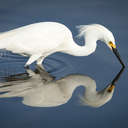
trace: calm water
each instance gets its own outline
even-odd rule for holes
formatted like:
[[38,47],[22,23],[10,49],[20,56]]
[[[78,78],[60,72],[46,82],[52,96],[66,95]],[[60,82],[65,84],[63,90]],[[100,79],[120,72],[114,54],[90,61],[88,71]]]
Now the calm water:
[[[64,1],[56,0],[52,1],[48,0],[47,1],[39,0],[15,0],[11,1],[9,0],[0,1],[0,30],[1,32],[9,30],[20,26],[25,25],[36,22],[45,21],[55,21],[60,22],[68,26],[73,33],[74,39],[77,42],[81,42],[78,44],[82,45],[83,40],[79,41],[75,36],[77,35],[77,30],[75,26],[83,24],[99,23],[106,26],[114,33],[119,51],[125,64],[127,65],[128,55],[127,46],[128,48],[127,39],[127,32],[128,26],[127,22],[128,18],[127,13],[127,2],[119,0],[94,0],[78,0],[74,1],[72,0]],[[112,100],[108,103],[102,107],[97,109],[83,106],[80,106],[78,100],[78,95],[83,93],[83,88],[77,88],[74,93],[72,99],[66,104],[60,107],[46,108],[30,107],[26,106],[21,103],[22,98],[14,98],[0,99],[0,128],[9,128],[11,127],[16,128],[34,128],[36,127],[41,128],[43,127],[48,128],[52,127],[59,128],[83,127],[92,128],[97,127],[108,128],[114,128],[112,127],[121,128],[119,127],[127,128],[128,124],[127,120],[128,118],[128,114],[127,110],[128,106],[127,97],[128,97],[127,88],[128,90],[127,81],[127,67],[118,83]],[[57,77],[57,79],[69,74],[76,73],[88,75],[97,81],[98,90],[107,85],[121,68],[121,66],[115,57],[105,44],[99,42],[97,49],[95,53],[87,57],[75,57],[60,53],[56,53],[50,56],[45,60],[44,65],[47,70],[51,72],[52,75]],[[23,66],[27,58],[26,58],[1,51],[3,57],[0,62],[0,70],[1,76],[17,73],[24,72]],[[51,61],[53,65],[50,65]]]

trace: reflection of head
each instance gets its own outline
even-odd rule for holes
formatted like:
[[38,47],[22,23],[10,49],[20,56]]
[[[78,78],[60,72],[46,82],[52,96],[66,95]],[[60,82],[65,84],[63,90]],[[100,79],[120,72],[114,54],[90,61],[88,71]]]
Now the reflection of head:
[[[68,101],[72,96],[73,91],[79,86],[82,85],[86,88],[85,96],[81,97],[81,102],[82,100],[84,105],[86,104],[93,107],[99,107],[101,106],[110,100],[112,97],[114,89],[112,89],[111,85],[101,91],[97,92],[96,89],[96,84],[94,80],[87,76],[79,75],[70,75],[63,78],[59,80],[49,80],[48,78],[48,82],[44,81],[43,77],[46,76],[42,71],[39,71],[38,74],[34,73],[34,72],[30,70],[28,71],[31,76],[29,79],[25,80],[15,81],[7,82],[3,84],[1,84],[0,92],[7,92],[0,95],[0,97],[23,97],[23,103],[30,106],[47,107],[51,107],[61,105],[67,103]],[[47,74],[47,77],[51,77],[52,76],[48,76]],[[111,92],[110,90],[110,86],[111,88]]]
[[108,86],[104,89],[98,92],[96,92],[92,93],[92,96],[90,92],[89,96],[88,94],[87,96],[85,92],[85,96],[81,97],[80,96],[81,100],[81,103],[84,105],[86,105],[94,107],[99,107],[103,105],[109,101],[110,101],[112,97],[114,92],[114,87],[116,86],[110,85]]

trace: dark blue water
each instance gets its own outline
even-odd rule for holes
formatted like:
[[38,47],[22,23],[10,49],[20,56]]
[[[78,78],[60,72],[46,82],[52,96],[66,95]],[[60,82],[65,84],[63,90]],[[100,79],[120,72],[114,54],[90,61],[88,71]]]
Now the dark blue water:
[[[69,27],[73,34],[74,40],[78,42],[78,39],[74,37],[77,35],[77,30],[74,26],[85,24],[98,23],[104,25],[110,29],[114,33],[116,40],[117,46],[120,53],[125,64],[127,65],[128,55],[127,31],[128,29],[128,14],[127,16],[128,8],[127,9],[128,1],[114,0],[67,0],[56,0],[52,1],[48,0],[47,1],[41,0],[4,0],[0,2],[0,30],[1,32],[13,29],[14,28],[36,22],[45,21],[53,21],[60,22],[64,24]],[[127,91],[128,89],[127,82],[127,78],[128,74],[127,67],[118,83],[112,100],[108,103],[102,107],[97,109],[83,106],[80,106],[78,102],[78,95],[83,92],[83,88],[79,88],[75,91],[71,100],[66,104],[62,106],[54,108],[40,108],[30,107],[26,106],[21,103],[21,98],[0,99],[0,128],[43,128],[41,127],[48,128],[52,127],[59,128],[72,128],[70,127],[76,128],[80,127],[81,128],[92,128],[97,127],[108,128],[114,128],[112,127],[121,128],[119,127],[128,128],[128,111],[127,113],[128,104],[127,99],[128,95]],[[105,44],[99,42],[97,49],[95,53],[87,57],[75,57],[60,53],[56,53],[47,58],[44,63],[46,70],[52,72],[50,73],[58,78],[60,78],[68,74],[76,73],[88,75],[97,81],[98,90],[107,85],[121,68],[121,66],[115,57]],[[9,57],[1,58],[0,69],[1,76],[22,72],[24,72],[23,66],[27,58],[22,57],[18,56],[14,56],[9,53]],[[54,58],[62,62],[66,62],[66,66],[64,67],[60,65],[58,61],[54,61]],[[53,65],[48,65],[52,61]],[[82,45],[82,42],[78,43]]]

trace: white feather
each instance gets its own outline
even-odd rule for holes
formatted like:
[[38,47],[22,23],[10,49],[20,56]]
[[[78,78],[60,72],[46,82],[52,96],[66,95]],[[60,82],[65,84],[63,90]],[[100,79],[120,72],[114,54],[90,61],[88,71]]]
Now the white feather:
[[108,42],[111,41],[115,44],[115,41],[113,35],[108,29],[103,26],[98,24],[86,25],[79,26],[79,37],[84,36],[86,44],[85,46],[80,46],[75,43],[73,39],[71,31],[64,25],[59,23],[53,22],[39,22],[41,23],[36,23],[18,28],[10,31],[6,32],[0,34],[0,49],[6,49],[18,54],[31,56],[25,65],[26,67],[35,61],[37,61],[37,65],[41,66],[44,59],[44,58],[53,53],[58,52],[64,52],[72,55],[79,56],[86,56],[94,52],[96,48],[96,44],[97,40],[101,40],[105,42],[108,46]]
[[0,94],[0,98],[9,97],[23,97],[23,101],[22,101],[25,105],[43,107],[49,107],[58,106],[67,103],[70,99],[71,98],[74,91],[78,86],[83,85],[86,89],[84,94],[81,98],[80,96],[80,100],[83,105],[87,105],[93,107],[99,107],[103,105],[109,101],[112,97],[114,89],[111,93],[107,93],[107,89],[109,86],[105,89],[103,91],[97,92],[96,89],[96,85],[95,81],[91,78],[87,76],[79,75],[72,75],[66,76],[66,77],[59,80],[54,81],[44,82],[42,81],[43,75],[44,77],[43,73],[37,74],[34,75],[32,72],[29,72],[32,77],[30,79],[23,81],[12,82],[2,83],[0,85],[0,92],[5,92],[7,93]]

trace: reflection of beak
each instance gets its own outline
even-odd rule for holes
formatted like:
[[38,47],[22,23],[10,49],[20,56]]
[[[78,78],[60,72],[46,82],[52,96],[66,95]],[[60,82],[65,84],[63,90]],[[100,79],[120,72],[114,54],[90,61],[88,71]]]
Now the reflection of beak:
[[115,47],[112,47],[112,49],[115,55],[123,67],[125,67],[125,66],[122,60],[121,59],[121,58],[118,51]]
[[112,92],[115,87],[115,85],[111,85],[108,89],[107,91],[110,92]]

